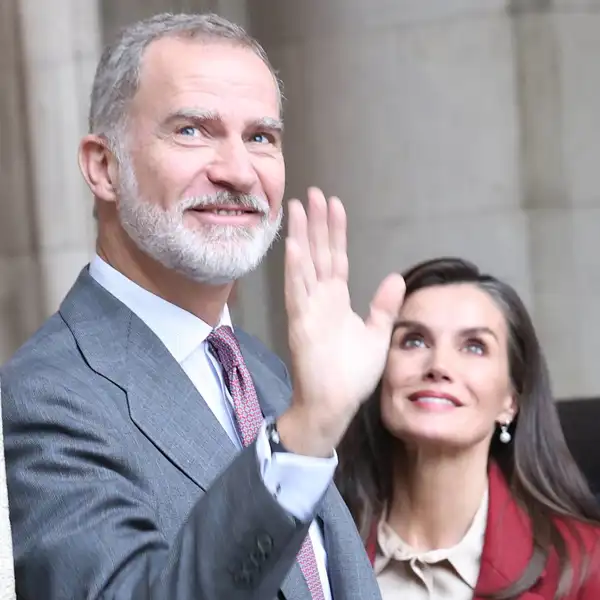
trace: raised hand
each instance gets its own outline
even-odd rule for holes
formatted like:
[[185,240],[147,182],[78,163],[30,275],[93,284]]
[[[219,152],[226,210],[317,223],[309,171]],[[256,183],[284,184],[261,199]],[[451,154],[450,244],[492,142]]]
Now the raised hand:
[[299,200],[290,200],[288,235],[286,240],[285,289],[294,390],[292,408],[277,422],[282,440],[289,449],[299,453],[327,456],[338,443],[361,403],[372,393],[382,375],[386,360],[392,329],[403,300],[405,283],[399,274],[390,275],[383,281],[372,300],[368,317],[365,321],[352,310],[348,288],[348,263],[346,243],[346,216],[342,203],[335,197],[327,202],[320,189],[310,188],[308,202],[308,216]]

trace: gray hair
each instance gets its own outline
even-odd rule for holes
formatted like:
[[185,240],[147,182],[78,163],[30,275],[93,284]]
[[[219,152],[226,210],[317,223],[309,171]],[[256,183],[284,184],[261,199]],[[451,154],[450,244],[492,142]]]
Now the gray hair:
[[162,13],[126,27],[114,42],[106,47],[100,59],[96,72],[91,95],[89,118],[89,132],[105,136],[113,149],[119,154],[120,139],[126,127],[128,105],[135,95],[139,86],[141,65],[145,49],[153,42],[165,37],[174,37],[204,40],[223,41],[250,49],[262,59],[273,75],[279,91],[281,105],[282,97],[282,86],[262,46],[241,27],[215,14],[180,14]]

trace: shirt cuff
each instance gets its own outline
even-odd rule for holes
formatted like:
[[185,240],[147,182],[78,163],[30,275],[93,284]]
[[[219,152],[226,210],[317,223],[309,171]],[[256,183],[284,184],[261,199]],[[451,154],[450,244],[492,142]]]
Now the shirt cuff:
[[316,506],[323,496],[332,480],[338,461],[337,452],[330,458],[311,457],[290,453],[272,452],[266,432],[266,424],[263,425],[256,439],[256,448],[261,476],[266,487],[283,509],[298,519],[305,522],[312,519]]

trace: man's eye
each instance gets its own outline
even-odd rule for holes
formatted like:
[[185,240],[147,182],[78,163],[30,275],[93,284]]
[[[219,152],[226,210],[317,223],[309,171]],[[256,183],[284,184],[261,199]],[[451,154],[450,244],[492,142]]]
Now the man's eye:
[[185,126],[178,129],[177,132],[180,135],[188,137],[192,137],[196,136],[199,132],[198,128],[197,128],[193,126]]
[[257,133],[252,135],[251,140],[253,142],[261,144],[266,144],[273,143],[273,136],[270,135],[265,133]]

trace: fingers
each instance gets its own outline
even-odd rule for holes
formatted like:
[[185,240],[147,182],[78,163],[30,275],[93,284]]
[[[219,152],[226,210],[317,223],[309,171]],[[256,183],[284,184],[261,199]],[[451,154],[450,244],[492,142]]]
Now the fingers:
[[[294,199],[289,201],[288,220],[288,239],[293,240],[293,245],[296,248],[291,252],[297,252],[298,256],[293,258],[297,258],[289,267],[294,270],[293,277],[302,277],[307,292],[313,289],[317,281],[317,277],[313,261],[311,255],[308,233],[307,216],[303,206],[299,200]],[[288,251],[286,241],[286,257]],[[286,260],[286,270],[288,266]]]
[[398,274],[390,274],[380,285],[370,305],[370,313],[366,321],[366,325],[383,333],[391,335],[394,324],[397,318],[404,299],[405,289],[405,284],[403,278]]
[[304,271],[302,267],[302,257],[303,253],[295,238],[288,237],[285,241],[284,284],[284,290],[286,311],[289,318],[293,318],[304,310],[307,302],[308,296]]
[[286,293],[294,290],[299,293],[300,284],[302,280],[303,294],[309,295],[319,281],[325,281],[335,277],[347,281],[348,277],[347,236],[347,222],[345,210],[339,198],[333,197],[327,202],[320,188],[311,187],[308,191],[308,216],[300,201],[294,199],[289,201],[288,235],[291,245],[286,244]]
[[341,201],[336,197],[331,197],[329,204],[329,216],[328,214],[331,258],[331,273],[332,277],[341,279],[347,282],[348,278],[347,234],[347,220],[345,210]]
[[308,235],[312,259],[318,280],[324,280],[330,278],[331,274],[332,262],[330,244],[330,237],[328,217],[328,204],[322,191],[314,186],[308,189]]

